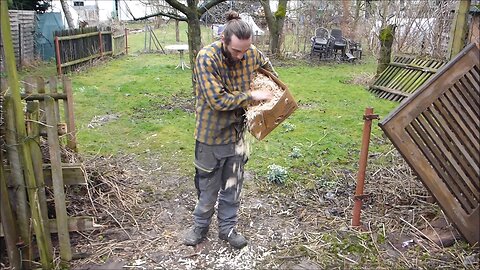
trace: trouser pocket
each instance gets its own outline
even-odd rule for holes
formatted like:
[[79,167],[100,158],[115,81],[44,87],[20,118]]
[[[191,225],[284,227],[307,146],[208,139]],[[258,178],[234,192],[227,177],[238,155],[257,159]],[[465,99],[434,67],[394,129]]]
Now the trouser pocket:
[[213,147],[211,146],[200,143],[197,141],[195,149],[195,157],[194,164],[196,169],[195,180],[195,186],[199,197],[200,192],[205,190],[211,185],[216,172],[219,168],[220,160],[216,158]]

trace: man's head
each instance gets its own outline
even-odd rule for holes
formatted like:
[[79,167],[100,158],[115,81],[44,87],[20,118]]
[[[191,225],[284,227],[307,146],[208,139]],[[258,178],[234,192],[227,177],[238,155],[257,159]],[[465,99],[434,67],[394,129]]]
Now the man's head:
[[241,20],[237,12],[229,11],[226,15],[227,21],[226,25],[222,35],[222,40],[227,60],[231,65],[241,60],[246,51],[249,49],[252,42],[252,36],[253,32],[249,24]]

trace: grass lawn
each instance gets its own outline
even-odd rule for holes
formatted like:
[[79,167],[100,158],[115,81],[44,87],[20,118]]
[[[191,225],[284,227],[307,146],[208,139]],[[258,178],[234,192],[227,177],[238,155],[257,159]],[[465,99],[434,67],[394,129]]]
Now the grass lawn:
[[[82,153],[90,155],[98,154],[107,155],[126,153],[155,153],[168,165],[174,165],[186,174],[192,174],[194,113],[190,70],[174,69],[178,62],[178,54],[140,54],[144,44],[144,32],[129,36],[130,55],[99,63],[85,71],[69,74],[73,82],[79,147]],[[251,139],[251,156],[246,168],[261,176],[266,176],[269,165],[276,164],[288,169],[288,181],[314,180],[334,169],[356,170],[363,126],[363,114],[366,107],[371,106],[383,118],[399,104],[377,98],[362,86],[349,83],[353,77],[374,73],[376,63],[370,58],[360,64],[334,63],[313,64],[302,60],[289,60],[275,65],[280,78],[289,88],[300,107],[290,118],[260,142]],[[371,152],[381,152],[391,148],[390,144],[382,144],[383,140],[375,140],[383,134],[375,122],[372,132]],[[172,23],[156,31],[163,44],[175,43],[174,27]],[[27,70],[25,74],[52,74],[55,70],[50,63],[39,69]],[[186,39],[186,25],[180,23],[181,41]]]
[[[150,55],[128,56],[113,60],[72,76],[74,88],[79,147],[83,153],[94,154],[142,153],[155,152],[168,164],[174,164],[179,167],[186,173],[192,173],[193,137],[194,120],[190,71],[175,69],[178,59],[178,55]],[[358,159],[363,125],[362,117],[365,107],[372,106],[382,118],[399,104],[376,98],[361,86],[347,83],[351,78],[363,72],[373,71],[374,66],[370,64],[359,65],[343,64],[312,67],[300,61],[297,65],[277,68],[282,81],[288,85],[301,107],[288,120],[274,131],[263,141],[259,142],[252,140],[252,154],[247,168],[265,176],[268,165],[276,164],[284,167],[291,171],[289,179],[303,180],[311,179],[330,171],[332,167],[354,170]],[[91,122],[95,117],[111,115],[113,119],[98,126]],[[373,140],[371,152],[383,152],[388,146],[378,144]],[[381,130],[373,124],[373,138],[381,136]],[[300,154],[297,158],[290,158],[293,149]]]

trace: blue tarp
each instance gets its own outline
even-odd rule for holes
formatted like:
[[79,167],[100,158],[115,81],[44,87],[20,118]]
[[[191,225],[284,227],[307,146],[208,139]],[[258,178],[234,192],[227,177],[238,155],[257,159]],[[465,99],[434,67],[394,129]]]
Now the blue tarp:
[[37,25],[35,41],[37,54],[39,56],[44,60],[49,60],[55,57],[55,52],[54,39],[53,35],[54,31],[63,30],[64,28],[62,17],[60,12],[49,12],[51,13],[37,14]]

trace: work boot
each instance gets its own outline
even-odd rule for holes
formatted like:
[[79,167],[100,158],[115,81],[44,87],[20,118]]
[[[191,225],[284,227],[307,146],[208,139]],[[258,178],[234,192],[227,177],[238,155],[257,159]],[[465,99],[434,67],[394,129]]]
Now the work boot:
[[188,246],[194,246],[198,244],[204,240],[205,239],[208,232],[208,227],[202,227],[194,226],[189,229],[185,235],[184,240],[184,244]]
[[247,244],[247,240],[241,234],[237,233],[235,229],[231,229],[229,233],[227,234],[223,234],[219,233],[219,238],[226,241],[233,247],[237,249],[240,249],[246,246]]

